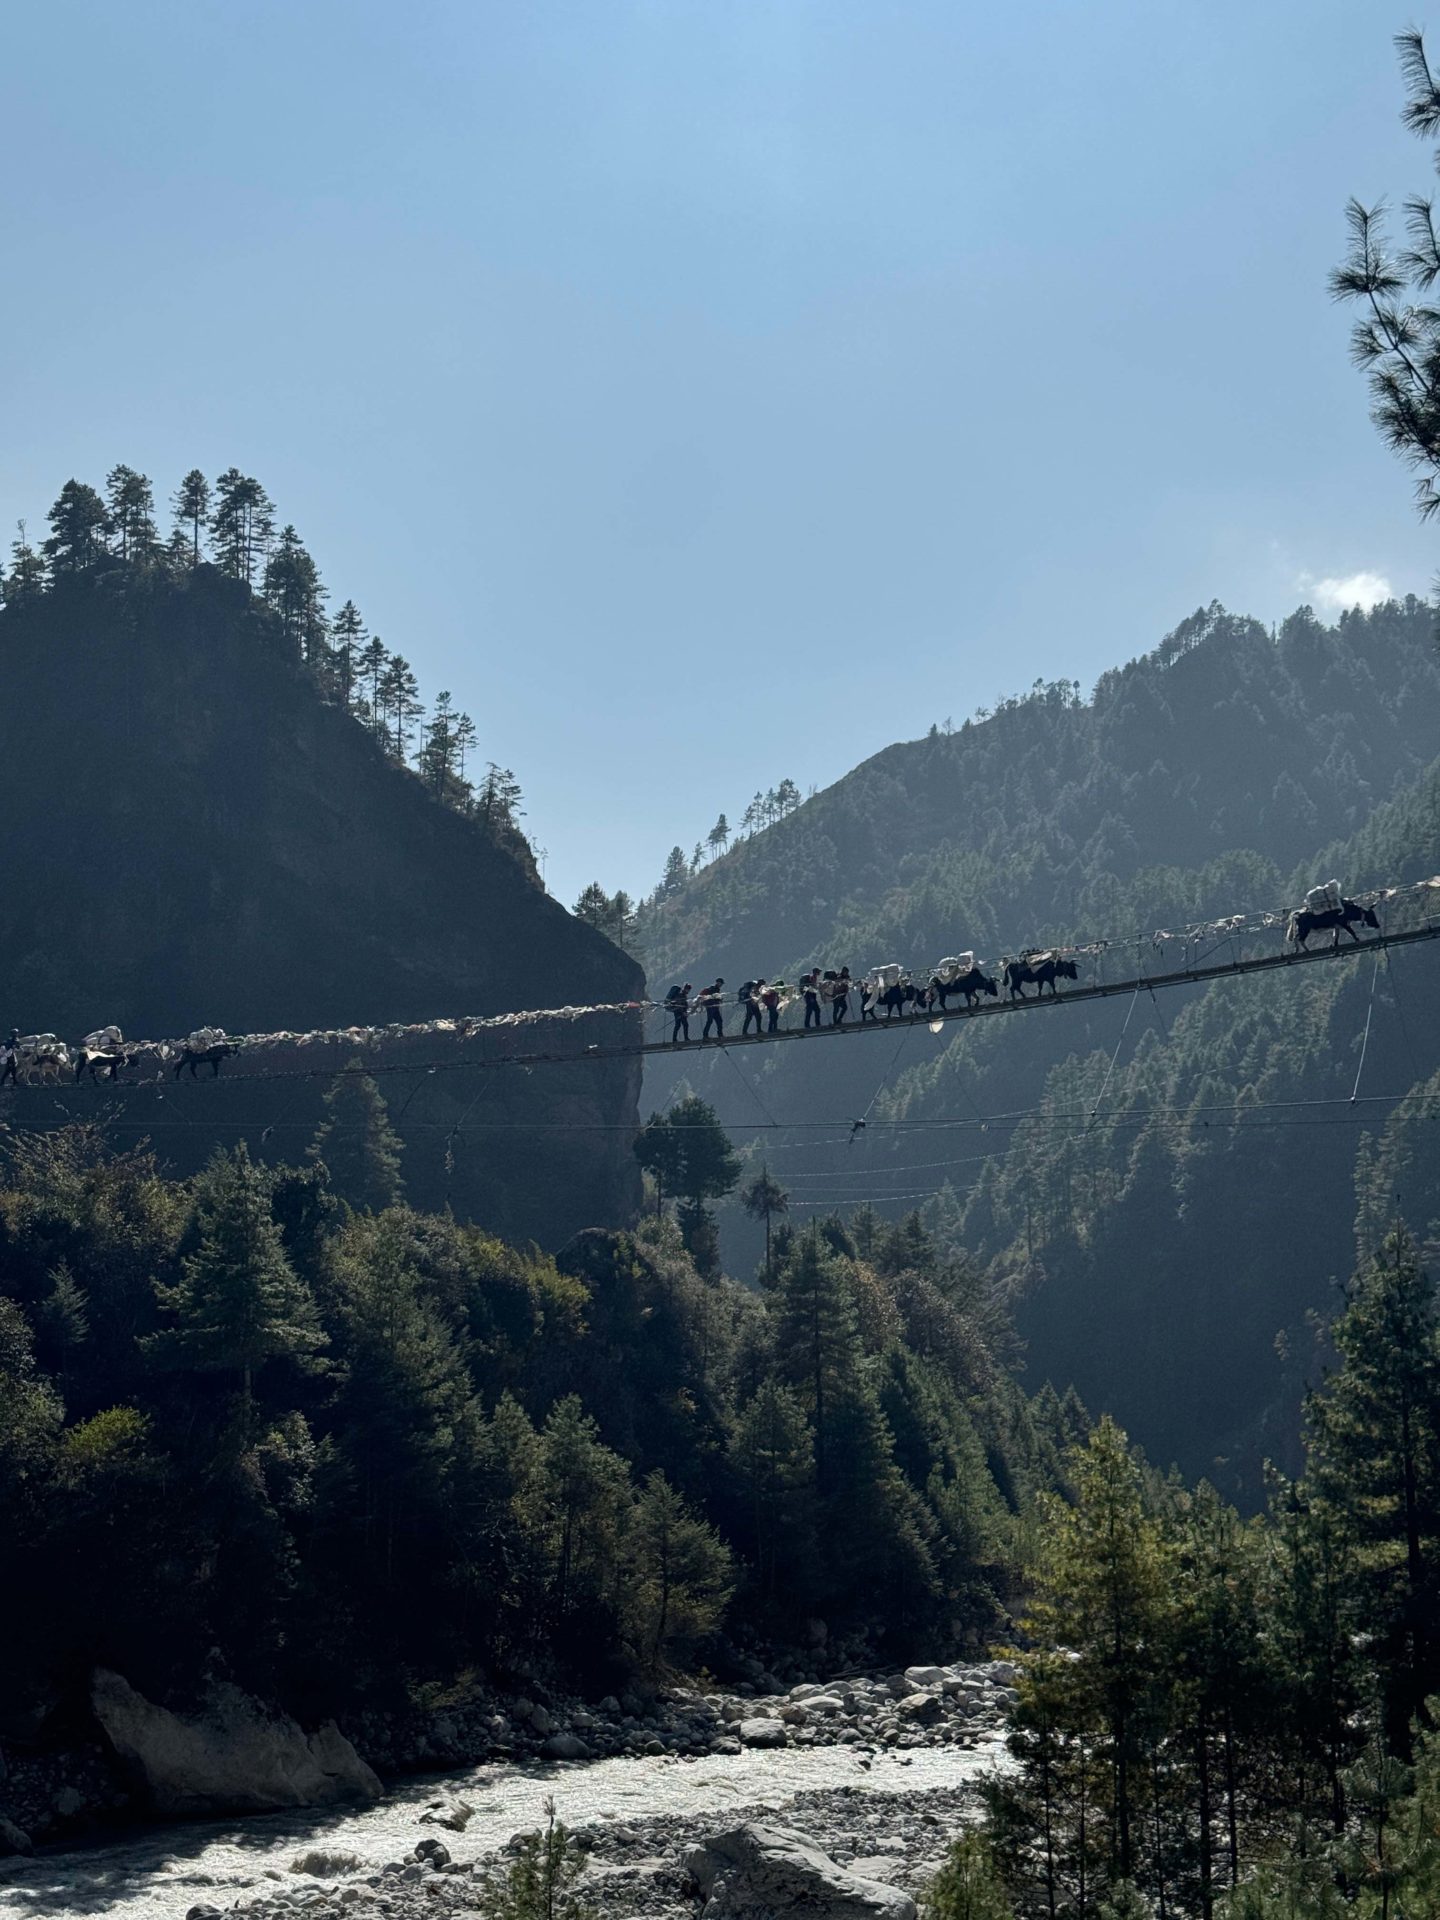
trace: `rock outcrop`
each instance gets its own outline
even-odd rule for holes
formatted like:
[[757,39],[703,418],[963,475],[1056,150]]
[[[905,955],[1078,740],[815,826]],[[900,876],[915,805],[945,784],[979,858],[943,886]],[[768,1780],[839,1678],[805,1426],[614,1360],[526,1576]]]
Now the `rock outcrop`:
[[866,1879],[840,1866],[808,1836],[787,1828],[748,1824],[713,1835],[684,1852],[683,1865],[706,1898],[701,1920],[770,1920],[779,1913],[797,1920],[916,1920],[916,1902],[901,1889]]
[[228,1682],[213,1687],[202,1712],[184,1717],[147,1700],[119,1675],[101,1669],[92,1682],[92,1709],[117,1755],[139,1779],[156,1811],[174,1815],[240,1812],[374,1800],[382,1794],[381,1782],[332,1722],[308,1735],[289,1717],[272,1712]]

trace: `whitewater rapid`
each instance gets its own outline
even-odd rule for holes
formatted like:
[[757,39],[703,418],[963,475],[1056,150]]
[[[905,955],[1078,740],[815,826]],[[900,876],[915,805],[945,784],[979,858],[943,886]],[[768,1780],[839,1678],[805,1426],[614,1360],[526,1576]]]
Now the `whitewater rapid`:
[[[778,1808],[795,1793],[822,1790],[916,1793],[961,1785],[1004,1763],[1003,1738],[998,1733],[968,1747],[932,1747],[862,1754],[850,1746],[746,1750],[737,1755],[623,1757],[563,1766],[485,1766],[404,1780],[373,1807],[352,1811],[329,1809],[149,1829],[116,1843],[0,1861],[0,1916],[70,1920],[70,1916],[113,1915],[119,1920],[182,1920],[192,1905],[230,1906],[243,1899],[328,1885],[290,1871],[295,1856],[314,1846],[354,1852],[366,1873],[408,1855],[419,1839],[439,1836],[457,1861],[476,1859],[542,1822],[545,1798],[553,1794],[560,1819],[573,1828],[602,1821],[638,1823],[652,1816],[694,1814],[698,1825],[739,1807]],[[475,1809],[465,1831],[455,1834],[419,1820],[430,1806],[458,1798]]]

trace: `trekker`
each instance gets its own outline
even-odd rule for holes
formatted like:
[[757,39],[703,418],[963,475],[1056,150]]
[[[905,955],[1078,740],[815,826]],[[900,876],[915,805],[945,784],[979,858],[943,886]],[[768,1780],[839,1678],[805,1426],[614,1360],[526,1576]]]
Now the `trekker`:
[[849,1012],[849,992],[852,984],[849,966],[842,968],[836,977],[833,990],[832,1015],[832,1028],[842,1026]]
[[766,984],[764,978],[744,983],[739,994],[739,1002],[745,1009],[742,1027],[742,1038],[750,1033],[752,1021],[757,1038],[762,1032],[760,995]]
[[20,1036],[18,1028],[13,1028],[3,1051],[3,1067],[0,1067],[0,1086],[8,1080],[18,1083],[18,1057]]
[[818,965],[802,978],[801,984],[805,1005],[804,1028],[820,1028],[822,1024],[821,1015],[820,970]]
[[709,1037],[713,1029],[720,1040],[724,1039],[723,1006],[724,978],[718,978],[712,987],[702,990],[698,997],[698,1005],[704,1009],[705,1017],[701,1038],[702,1042]]
[[770,984],[761,983],[763,990],[759,996],[760,1003],[764,1008],[768,1017],[767,1033],[775,1033],[778,1029],[778,1020],[781,1007],[784,983],[778,981]]
[[689,1024],[691,984],[686,982],[682,987],[673,987],[667,995],[665,1005],[673,1020],[671,1044],[677,1044],[683,1039],[687,1044],[690,1040]]

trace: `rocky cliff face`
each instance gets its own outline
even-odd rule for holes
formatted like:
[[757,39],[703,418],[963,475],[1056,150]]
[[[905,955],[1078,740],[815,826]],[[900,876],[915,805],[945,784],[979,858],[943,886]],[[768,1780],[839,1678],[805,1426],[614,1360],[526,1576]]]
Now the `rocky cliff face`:
[[[137,1036],[181,1033],[206,1022],[237,1031],[424,1019],[636,997],[644,985],[636,964],[546,896],[520,858],[432,799],[343,713],[323,704],[245,589],[203,567],[186,584],[88,581],[0,614],[0,649],[10,721],[0,768],[0,975],[4,1023],[73,1037],[108,1021]],[[638,1197],[626,1126],[636,1115],[637,1061],[534,1069],[396,1075],[384,1088],[405,1139],[409,1197],[553,1247],[580,1226],[624,1221]],[[12,1122],[44,1126],[98,1108],[127,1144],[143,1131],[181,1171],[240,1136],[271,1157],[299,1158],[319,1116],[323,1081],[225,1084],[169,1092],[9,1095]],[[566,1032],[566,1052],[617,1032]]]

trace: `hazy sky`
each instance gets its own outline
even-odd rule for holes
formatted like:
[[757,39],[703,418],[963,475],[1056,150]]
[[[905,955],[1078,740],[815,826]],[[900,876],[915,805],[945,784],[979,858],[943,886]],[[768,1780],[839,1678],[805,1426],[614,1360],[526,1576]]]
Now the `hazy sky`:
[[554,890],[568,901],[590,877],[644,891],[666,856],[783,776],[822,785],[874,750],[1047,676],[1092,680],[1214,597],[1270,620],[1306,597],[1328,614],[1348,592],[1428,590],[1435,542],[1411,514],[1408,475],[1378,446],[1324,276],[1341,251],[1344,200],[1429,189],[1429,156],[1402,129],[1390,34],[1412,16],[1351,0],[1071,0],[1022,8],[963,0],[447,0],[56,3],[0,12],[0,523],[40,523],[61,482],[130,462],[167,495],[187,467],[253,471],[312,548],[330,588],[478,720],[482,753],[517,770]]

